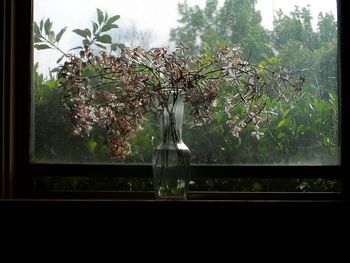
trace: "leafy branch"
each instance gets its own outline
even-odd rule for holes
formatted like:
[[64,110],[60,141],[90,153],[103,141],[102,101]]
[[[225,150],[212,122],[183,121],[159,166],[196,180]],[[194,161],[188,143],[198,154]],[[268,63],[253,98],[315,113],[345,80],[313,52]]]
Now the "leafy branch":
[[33,35],[34,44],[34,48],[39,49],[37,50],[51,49],[55,49],[59,51],[63,55],[57,61],[57,63],[60,63],[63,58],[64,57],[68,57],[68,54],[59,48],[58,44],[66,30],[67,30],[67,27],[62,28],[58,34],[56,35],[54,31],[52,29],[53,22],[51,22],[49,18],[44,22],[44,19],[40,20],[39,25],[35,22],[34,21],[33,27],[34,37]]
[[105,50],[107,48],[105,44],[110,44],[111,50],[115,51],[119,48],[123,47],[123,45],[119,43],[113,43],[111,35],[104,33],[116,28],[117,30],[118,26],[116,22],[120,17],[118,14],[109,18],[107,12],[103,13],[100,9],[97,9],[97,21],[92,21],[92,29],[87,28],[83,29],[74,29],[73,32],[77,34],[83,38],[83,46],[90,46],[94,45]]
[[119,49],[124,47],[124,45],[120,43],[116,43],[112,42],[112,37],[108,32],[113,29],[117,29],[119,27],[116,23],[121,16],[117,15],[109,17],[106,11],[103,15],[103,12],[99,9],[97,9],[97,21],[92,21],[92,28],[90,29],[87,28],[83,29],[75,29],[71,31],[75,33],[81,37],[83,37],[82,46],[78,46],[70,49],[66,52],[61,49],[58,45],[62,37],[67,30],[67,26],[61,29],[57,35],[55,33],[52,29],[53,23],[49,18],[40,20],[39,23],[35,22],[33,24],[33,32],[34,48],[38,50],[53,49],[58,51],[63,55],[57,60],[57,64],[59,64],[65,56],[67,58],[71,56],[68,52],[78,49],[83,49],[87,47],[94,45],[104,50],[108,49],[107,48],[106,44],[110,45],[110,50],[115,51],[119,48]]

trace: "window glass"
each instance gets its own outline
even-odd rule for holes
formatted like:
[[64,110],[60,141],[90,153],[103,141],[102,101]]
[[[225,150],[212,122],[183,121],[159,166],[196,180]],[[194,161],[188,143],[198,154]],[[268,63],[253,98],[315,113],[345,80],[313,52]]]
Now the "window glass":
[[[276,96],[265,100],[261,97],[251,101],[249,90],[242,91],[243,97],[238,99],[249,100],[251,104],[235,104],[232,98],[237,99],[235,91],[240,90],[241,86],[232,87],[232,82],[226,82],[219,87],[217,97],[209,108],[212,119],[210,123],[194,123],[191,115],[192,107],[185,102],[185,111],[183,123],[183,141],[190,148],[192,164],[257,165],[261,164],[314,165],[339,165],[337,59],[337,17],[335,0],[284,1],[280,0],[146,0],[59,0],[34,0],[34,51],[33,98],[34,108],[32,121],[33,133],[32,162],[50,163],[152,163],[152,149],[160,142],[159,119],[155,113],[145,113],[139,125],[142,129],[128,137],[125,156],[112,157],[105,127],[92,126],[88,136],[78,132],[74,117],[68,109],[62,82],[57,76],[74,55],[79,59],[82,51],[87,52],[86,45],[94,56],[121,56],[123,47],[135,48],[139,46],[145,50],[164,48],[169,54],[180,45],[186,46],[190,55],[211,57],[217,50],[225,46],[241,48],[240,58],[257,69],[282,74],[291,71],[293,75],[303,79],[302,85],[288,87],[293,89],[280,100]],[[114,85],[110,85],[107,92],[113,92]],[[259,106],[248,109],[254,102]],[[263,105],[260,112],[252,111]]]

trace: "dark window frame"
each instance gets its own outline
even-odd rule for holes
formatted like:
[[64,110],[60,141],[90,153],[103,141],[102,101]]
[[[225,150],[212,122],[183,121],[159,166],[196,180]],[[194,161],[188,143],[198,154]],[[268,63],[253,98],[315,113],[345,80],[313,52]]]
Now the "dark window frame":
[[[1,101],[3,105],[1,109],[2,167],[1,194],[3,198],[37,198],[42,199],[61,198],[120,199],[154,199],[152,192],[90,192],[38,193],[33,190],[34,177],[47,176],[92,176],[101,175],[109,177],[113,176],[130,177],[152,177],[152,169],[150,165],[124,165],[46,164],[30,163],[30,117],[31,105],[30,101],[31,93],[31,77],[33,45],[32,40],[32,0],[3,0],[4,11],[2,15],[3,25],[1,32],[3,36],[2,46],[3,62]],[[342,65],[345,48],[345,44],[342,36],[345,14],[344,0],[338,0],[338,65],[339,107],[340,120],[339,125],[341,148],[341,164],[337,166],[219,166],[205,166],[195,165],[191,166],[191,172],[194,177],[198,176],[212,178],[311,178],[338,179],[342,181],[343,191],[339,193],[226,193],[200,192],[190,193],[190,200],[273,200],[277,201],[288,200],[299,200],[308,201],[313,200],[334,201],[348,200],[348,183],[345,176],[345,163],[344,146],[346,141],[345,120],[349,117],[344,107],[345,90],[341,88],[345,82]]]

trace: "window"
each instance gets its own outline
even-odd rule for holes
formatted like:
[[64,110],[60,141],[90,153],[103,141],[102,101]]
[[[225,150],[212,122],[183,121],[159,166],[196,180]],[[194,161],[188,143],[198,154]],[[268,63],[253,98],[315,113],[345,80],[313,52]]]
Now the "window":
[[[7,26],[16,25],[15,38],[5,41],[5,45],[13,43],[15,52],[5,57],[11,62],[16,77],[6,77],[11,83],[14,89],[9,93],[5,93],[5,99],[14,101],[12,114],[14,114],[13,123],[14,134],[8,133],[9,138],[8,147],[14,149],[13,157],[14,165],[6,165],[14,169],[14,181],[9,180],[8,184],[14,185],[14,197],[37,197],[58,196],[148,198],[153,198],[151,182],[152,168],[147,162],[139,164],[145,142],[138,141],[140,154],[127,162],[107,162],[105,153],[93,161],[89,159],[99,145],[95,140],[79,141],[78,137],[74,137],[63,133],[57,123],[59,115],[55,116],[47,112],[56,108],[28,102],[32,92],[28,87],[32,81],[40,81],[40,72],[32,77],[30,64],[33,59],[30,55],[32,34],[30,26],[32,19],[29,9],[30,3],[25,3],[29,7],[20,12],[16,1],[11,4],[5,2],[15,15],[13,19]],[[240,149],[234,138],[227,144],[227,135],[221,137],[216,135],[217,131],[208,131],[215,134],[212,138],[219,137],[224,141],[215,144],[212,156],[207,155],[208,151],[198,150],[195,154],[196,159],[191,169],[194,181],[192,199],[208,198],[207,193],[211,190],[222,191],[208,197],[215,199],[300,199],[314,199],[341,198],[340,171],[338,149],[335,149],[334,159],[325,158],[327,165],[321,165],[321,159],[308,165],[299,162],[305,159],[303,156],[293,160],[298,165],[290,165],[293,161],[282,162],[286,159],[275,160],[279,155],[272,156],[268,164],[279,162],[277,166],[266,165],[263,158],[253,155],[260,151],[269,151],[268,144],[263,149],[261,141],[251,141],[251,132],[246,133],[248,151],[244,152],[246,159],[226,159],[236,157],[231,153]],[[275,138],[283,140],[293,123],[288,123],[286,119],[275,119],[276,134],[270,136],[271,141]],[[317,182],[321,187],[328,182],[338,181],[333,193],[320,193],[317,189],[310,195],[302,195],[303,191]],[[196,141],[202,130],[186,131],[189,143],[204,145],[206,137]],[[293,145],[291,138],[285,138],[290,147],[297,149],[307,142],[298,137],[294,140],[301,145]],[[172,38],[181,38],[184,30],[179,24],[172,32]],[[316,105],[320,102],[312,100],[305,105],[312,111],[317,112]],[[285,52],[292,49],[296,43],[279,43],[280,46],[291,45],[281,51]],[[50,141],[60,147],[61,153],[46,144]],[[333,74],[325,77],[326,81],[337,84]],[[280,24],[274,25],[277,27],[289,18],[281,14]],[[201,39],[195,38],[191,43],[195,46],[200,44]],[[252,53],[250,60],[258,59],[259,54]],[[74,146],[74,151],[61,143],[67,140],[69,147]],[[338,130],[332,137],[337,145]],[[224,34],[234,36],[228,27]],[[297,195],[295,192],[297,182],[301,190]],[[219,155],[225,156],[220,161],[214,159]],[[50,191],[58,189],[69,190],[64,192]],[[258,193],[244,193],[242,192],[256,190]],[[248,50],[256,50],[255,47],[247,46]],[[31,117],[29,113],[35,111],[35,117]],[[39,99],[46,95],[38,93]],[[75,151],[80,151],[81,155],[77,156]],[[51,100],[57,99],[53,93]],[[231,150],[226,156],[221,154]],[[59,156],[55,161],[51,156]],[[331,127],[337,129],[337,123]],[[68,152],[72,155],[67,160]],[[207,37],[203,32],[202,39]],[[322,152],[323,148],[315,147]],[[323,138],[326,144],[328,138]],[[120,189],[124,192],[114,192]],[[338,95],[337,90],[332,93]],[[195,145],[190,146],[196,150]],[[319,56],[327,56],[323,53]],[[17,18],[20,13],[21,19]],[[18,21],[28,21],[28,23]]]

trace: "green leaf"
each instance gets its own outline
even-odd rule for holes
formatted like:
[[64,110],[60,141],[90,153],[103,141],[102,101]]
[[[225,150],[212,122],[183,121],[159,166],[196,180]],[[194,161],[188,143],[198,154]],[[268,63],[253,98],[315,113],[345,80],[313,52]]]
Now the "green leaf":
[[277,128],[280,128],[285,125],[287,121],[285,120],[287,119],[284,119],[282,120],[278,123]]
[[118,28],[118,26],[116,25],[112,25],[114,24],[110,25],[107,24],[102,27],[101,32],[105,32],[111,30],[113,28]]
[[328,93],[330,99],[333,101],[335,100],[335,97],[333,93],[331,92]]
[[277,139],[280,139],[286,136],[286,133],[280,132],[277,137]]
[[98,43],[95,43],[95,45],[105,50],[106,50],[106,46],[103,45]]
[[39,49],[37,50],[50,49],[51,47],[45,44],[39,44],[41,45],[36,44],[38,45],[34,45],[34,48]]
[[56,41],[55,33],[52,31],[51,30],[48,36],[50,42],[55,43]]
[[262,190],[263,189],[262,185],[258,182],[254,182],[253,187],[254,191],[258,191],[258,192]]
[[104,17],[103,16],[103,12],[99,9],[97,8],[98,22],[100,26],[103,21]]
[[120,18],[120,15],[115,15],[117,16],[114,16],[110,18],[109,19],[106,24],[110,25],[114,23],[114,22]]
[[36,34],[40,34],[40,30],[36,22],[34,22],[33,27],[33,32]]
[[49,17],[45,22],[44,27],[46,36],[47,35],[49,35],[50,31],[51,33],[52,23],[50,21]]
[[215,118],[219,124],[220,123],[223,121],[223,117],[221,113],[220,112],[216,112],[215,114]]
[[83,30],[85,31],[85,32],[88,37],[91,37],[91,31],[87,28]]
[[147,68],[143,66],[139,66],[135,68],[136,73],[137,72],[141,72],[145,70],[146,68],[147,70]]
[[283,117],[285,117],[289,114],[290,110],[291,109],[286,109],[288,110],[283,111]]
[[40,37],[36,34],[35,34],[33,38],[34,43],[41,43],[42,41]]
[[46,85],[50,88],[54,88],[58,87],[57,81],[55,80],[50,80],[46,82]]
[[39,83],[42,84],[43,82],[43,74],[40,74],[39,77]]
[[65,56],[66,55],[62,55],[57,61],[57,64],[60,63]]
[[98,28],[98,25],[94,22],[92,22],[93,26],[93,33],[95,34]]
[[79,46],[72,48],[67,51],[69,51],[79,49],[83,49],[83,47],[82,46]]
[[108,15],[107,12],[105,12],[105,16],[104,20],[105,24],[108,19]]
[[304,125],[303,124],[299,124],[297,128],[297,132],[301,132],[304,128]]
[[94,74],[94,72],[90,69],[92,68],[83,68],[83,74],[81,75],[86,76],[93,76]]
[[65,32],[67,28],[68,27],[63,27],[65,28],[61,29],[61,31],[57,34],[56,41],[59,42],[62,36]]
[[40,33],[42,31],[44,22],[43,23],[43,19],[41,19],[40,24]]
[[82,37],[87,38],[88,34],[89,33],[84,30],[79,29],[75,29],[72,31]]
[[86,46],[90,46],[91,44],[89,40],[88,39],[84,39],[83,41],[83,45]]
[[125,45],[120,43],[114,43],[111,45],[111,49],[114,51],[116,51],[119,47],[121,49],[125,47]]
[[104,35],[100,36],[97,36],[96,38],[98,42],[105,43],[112,43],[112,39],[110,35]]
[[53,68],[52,70],[49,71],[52,73],[60,71],[59,70],[59,68],[55,67],[57,68]]
[[88,147],[91,152],[94,152],[97,146],[97,142],[95,141],[90,140],[89,142],[88,140]]

